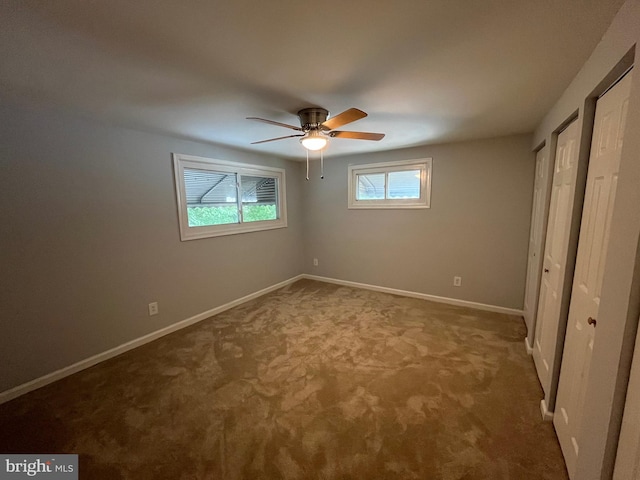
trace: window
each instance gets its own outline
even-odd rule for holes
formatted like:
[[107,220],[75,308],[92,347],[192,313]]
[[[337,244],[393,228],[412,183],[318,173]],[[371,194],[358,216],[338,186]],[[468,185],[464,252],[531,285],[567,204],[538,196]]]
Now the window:
[[285,173],[283,169],[265,167],[184,155],[173,154],[181,241],[286,227]]
[[431,171],[432,163],[432,158],[422,159],[361,165],[351,165],[348,169],[348,182],[349,208],[430,208]]

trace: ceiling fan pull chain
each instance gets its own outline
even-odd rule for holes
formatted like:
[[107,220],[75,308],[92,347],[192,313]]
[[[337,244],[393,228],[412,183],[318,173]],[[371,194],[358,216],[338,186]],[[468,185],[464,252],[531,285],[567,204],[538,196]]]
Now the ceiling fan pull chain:
[[321,179],[324,179],[323,164],[323,152],[324,151],[320,150],[321,168]]
[[309,178],[309,153],[307,149],[306,151],[306,179],[308,182]]

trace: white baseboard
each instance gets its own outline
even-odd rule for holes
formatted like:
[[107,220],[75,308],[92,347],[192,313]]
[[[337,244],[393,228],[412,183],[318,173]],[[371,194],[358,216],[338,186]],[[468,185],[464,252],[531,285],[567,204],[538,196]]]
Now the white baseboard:
[[545,399],[542,399],[540,403],[540,407],[543,421],[552,421],[554,413],[548,410],[547,405]]
[[526,351],[528,355],[532,355],[533,353],[533,346],[529,344],[529,342],[528,337],[524,337],[526,338],[524,339]]
[[121,345],[35,379],[0,393],[0,405],[20,396],[95,365],[181,329],[189,326],[241,304],[302,279],[304,275],[298,275],[289,279],[206,311]]
[[341,285],[427,300],[454,305],[501,313],[516,315],[523,315],[522,310],[508,308],[408,291],[342,280],[306,274],[301,274],[289,279],[196,315],[121,345],[35,379],[0,393],[0,404],[4,403],[32,391],[88,368],[181,329],[189,326],[241,304],[293,283],[303,278]]
[[523,311],[516,309],[491,305],[469,301],[431,295],[422,293],[390,288],[331,278],[307,274],[303,274],[302,278],[314,280],[341,285],[393,294],[403,296],[428,300],[436,302],[494,312],[520,316],[523,316]]

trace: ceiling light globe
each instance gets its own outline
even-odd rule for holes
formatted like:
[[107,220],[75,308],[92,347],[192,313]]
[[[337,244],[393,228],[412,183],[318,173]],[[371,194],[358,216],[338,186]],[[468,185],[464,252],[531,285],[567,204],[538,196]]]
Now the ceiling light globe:
[[310,135],[302,138],[300,141],[305,148],[312,151],[322,150],[328,143],[327,139],[321,136],[315,135]]

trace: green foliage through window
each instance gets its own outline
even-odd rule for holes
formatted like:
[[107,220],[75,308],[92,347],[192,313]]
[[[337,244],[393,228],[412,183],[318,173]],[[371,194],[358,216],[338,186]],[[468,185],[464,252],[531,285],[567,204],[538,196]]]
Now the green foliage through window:
[[[194,207],[187,207],[189,227],[209,226],[216,225],[239,223],[238,208],[234,205],[230,206]],[[244,205],[243,206],[243,222],[251,222],[277,219],[277,210],[276,205]]]
[[271,205],[249,205],[245,204],[243,207],[243,221],[246,222],[262,221],[267,220],[273,220],[277,219],[277,210],[275,204]]
[[233,205],[231,206],[199,207],[187,207],[189,227],[206,226],[239,223],[237,206]]

